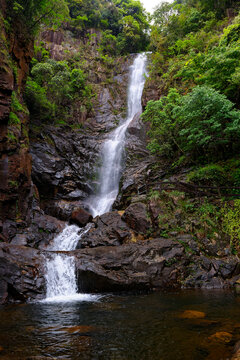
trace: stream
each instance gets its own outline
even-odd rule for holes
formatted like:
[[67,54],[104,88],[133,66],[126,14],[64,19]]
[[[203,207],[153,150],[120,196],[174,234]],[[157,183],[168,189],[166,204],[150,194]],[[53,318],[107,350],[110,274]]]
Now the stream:
[[[80,301],[26,304],[22,305],[9,305],[0,307],[0,360],[14,359],[21,360],[67,359],[76,360],[92,360],[96,359],[113,360],[226,360],[231,358],[231,354],[234,344],[240,339],[240,297],[235,296],[232,292],[214,291],[183,291],[166,293],[105,295],[92,301]],[[193,310],[193,318],[184,318],[184,314],[189,312]],[[194,318],[194,311],[199,312],[200,317]]]

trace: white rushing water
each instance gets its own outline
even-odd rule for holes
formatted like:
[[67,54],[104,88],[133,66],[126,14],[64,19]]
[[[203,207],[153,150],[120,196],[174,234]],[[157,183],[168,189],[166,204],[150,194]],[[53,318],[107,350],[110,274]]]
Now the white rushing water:
[[104,144],[102,151],[102,166],[100,170],[100,185],[98,193],[90,199],[87,203],[93,216],[101,215],[111,210],[112,205],[118,195],[119,187],[119,183],[122,171],[122,160],[124,148],[126,130],[136,114],[140,114],[142,110],[141,101],[145,80],[146,66],[146,54],[139,54],[135,59],[131,69],[128,93],[128,110],[127,117],[124,122],[117,127],[110,135],[108,140]]
[[74,301],[90,301],[97,300],[99,296],[87,294],[77,294],[77,285],[75,271],[75,262],[74,257],[63,253],[54,253],[54,251],[70,251],[75,249],[79,240],[90,228],[92,224],[88,224],[84,229],[80,230],[78,226],[74,225],[67,226],[54,240],[52,244],[48,248],[48,250],[53,252],[47,260],[46,258],[46,274],[45,274],[47,289],[46,298],[43,302]]
[[[103,162],[100,171],[100,185],[98,193],[89,200],[88,204],[93,216],[101,215],[110,210],[118,194],[119,184],[122,171],[122,160],[124,148],[126,130],[135,115],[141,113],[142,109],[141,104],[141,99],[145,81],[146,63],[146,54],[139,54],[135,59],[131,68],[128,95],[128,115],[124,122],[117,127],[110,135],[108,140],[104,144],[102,151]],[[63,253],[52,253],[50,257],[46,260],[46,278],[47,292],[45,302],[72,301],[92,301],[97,300],[100,296],[85,294],[77,294],[77,283],[75,273],[75,262],[73,257]],[[75,249],[82,235],[90,229],[90,224],[79,232],[79,228],[74,225],[68,226],[54,239],[53,243],[47,250],[54,251],[70,251]]]

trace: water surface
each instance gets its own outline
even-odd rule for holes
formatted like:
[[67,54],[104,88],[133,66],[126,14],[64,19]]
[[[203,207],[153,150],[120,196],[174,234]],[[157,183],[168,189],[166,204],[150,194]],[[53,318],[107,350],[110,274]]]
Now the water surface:
[[[21,305],[10,305],[0,307],[0,359],[73,359],[83,359],[126,360],[130,359],[145,360],[200,360],[204,359],[213,360],[230,359],[233,346],[240,338],[240,297],[236,296],[230,292],[215,292],[186,291],[182,292],[143,294],[108,295],[98,298],[91,302],[87,301],[75,301],[67,303],[40,303]],[[204,318],[186,319],[181,317],[187,309],[206,313]]]

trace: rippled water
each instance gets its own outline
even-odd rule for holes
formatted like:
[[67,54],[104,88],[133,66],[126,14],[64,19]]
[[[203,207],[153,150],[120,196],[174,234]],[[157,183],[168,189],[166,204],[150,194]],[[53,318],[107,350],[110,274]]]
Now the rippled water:
[[[202,292],[190,291],[175,293],[156,293],[145,295],[107,295],[93,302],[78,301],[67,303],[41,303],[22,305],[10,305],[0,307],[0,359],[83,359],[126,360],[130,359],[145,360],[213,360],[230,359],[233,346],[240,338],[240,298],[229,292]],[[180,316],[187,310],[203,311],[207,316],[199,319],[185,319]]]

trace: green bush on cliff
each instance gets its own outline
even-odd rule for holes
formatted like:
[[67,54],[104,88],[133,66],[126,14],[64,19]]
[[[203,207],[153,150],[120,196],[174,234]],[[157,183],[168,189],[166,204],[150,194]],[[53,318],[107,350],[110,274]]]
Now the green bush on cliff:
[[168,96],[164,97],[157,101],[150,101],[147,106],[142,116],[144,121],[150,121],[150,127],[149,135],[151,140],[148,146],[153,153],[157,153],[162,156],[169,156],[173,157],[184,153],[194,160],[197,157],[206,160],[217,158],[223,158],[230,155],[237,149],[239,149],[240,131],[240,111],[234,109],[234,104],[226,98],[226,96],[213,89],[206,86],[197,86],[189,94],[182,96],[174,89],[170,90]]
[[30,112],[31,116],[34,116],[41,120],[44,120],[51,119],[53,112],[53,106],[51,103],[48,99],[46,94],[46,90],[34,81],[30,79],[28,79],[26,86],[25,94],[25,98],[28,108]]
[[222,223],[223,229],[230,237],[231,241],[231,245],[235,248],[239,250],[240,248],[240,200],[235,200],[232,206],[227,204],[223,207],[221,212],[222,216]]
[[144,112],[143,111],[142,117],[143,121],[150,121],[150,130],[148,134],[151,140],[148,145],[148,148],[152,153],[159,154],[162,156],[173,156],[175,152],[179,150],[179,125],[176,118],[175,113],[175,107],[179,104],[181,97],[176,89],[170,89],[168,96],[164,97],[157,101],[149,101]]
[[73,101],[80,101],[89,111],[91,108],[91,102],[92,92],[90,86],[86,82],[86,77],[82,69],[76,68],[71,69],[71,68],[67,61],[58,61],[51,59],[47,59],[46,61],[35,64],[32,68],[31,73],[32,78],[28,79],[27,85],[25,93],[25,98],[29,107],[31,114],[38,118],[43,120],[52,119],[61,119],[68,116]]
[[85,30],[91,28],[99,29],[103,31],[100,47],[103,54],[107,53],[113,55],[117,53],[122,54],[141,51],[145,50],[149,42],[149,36],[147,31],[149,28],[148,15],[145,11],[140,1],[130,0],[87,0],[83,1],[73,0],[67,0],[71,19],[74,32],[79,34]]
[[231,153],[239,147],[240,133],[240,111],[234,109],[234,104],[226,98],[226,96],[213,89],[206,86],[197,86],[189,94],[182,97],[181,103],[176,109],[176,116],[180,121],[182,130],[179,132],[182,139],[182,148],[187,151],[208,157],[214,157],[216,153],[218,158],[222,158],[226,153]]
[[193,182],[197,184],[203,184],[207,185],[212,184],[212,186],[219,185],[224,185],[226,182],[227,175],[224,170],[220,165],[216,164],[211,164],[209,165],[208,165],[192,171],[187,175],[187,179],[189,182]]

